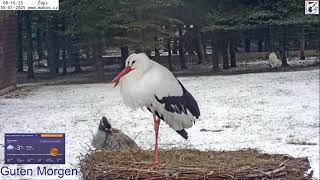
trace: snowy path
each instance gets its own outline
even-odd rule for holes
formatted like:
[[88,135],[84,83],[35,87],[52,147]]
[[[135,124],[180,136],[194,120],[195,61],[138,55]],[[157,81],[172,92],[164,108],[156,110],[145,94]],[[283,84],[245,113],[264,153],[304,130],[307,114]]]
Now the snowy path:
[[[185,86],[194,96],[200,105],[201,117],[194,127],[188,130],[190,139],[185,141],[164,123],[160,126],[159,141],[160,148],[186,146],[200,149],[233,150],[243,148],[254,148],[269,153],[283,153],[298,157],[308,156],[315,176],[319,178],[319,69],[310,71],[265,73],[236,75],[231,76],[191,77],[179,78]],[[113,88],[111,84],[84,84],[80,85],[44,86],[36,88],[27,96],[14,99],[7,99],[0,97],[0,133],[19,132],[66,132],[67,163],[64,167],[72,165],[77,165],[79,153],[86,153],[84,148],[90,141],[92,132],[95,132],[100,118],[104,115],[110,118],[114,127],[120,129],[132,137],[136,137],[136,142],[144,148],[153,148],[154,139],[152,117],[148,111],[139,110],[135,112],[125,107],[120,96],[118,88]],[[204,128],[211,130],[223,130],[219,132],[207,132],[199,131]],[[0,163],[3,164],[3,149],[0,147]],[[0,135],[0,143],[4,142],[3,135]],[[304,143],[308,145],[298,145]]]

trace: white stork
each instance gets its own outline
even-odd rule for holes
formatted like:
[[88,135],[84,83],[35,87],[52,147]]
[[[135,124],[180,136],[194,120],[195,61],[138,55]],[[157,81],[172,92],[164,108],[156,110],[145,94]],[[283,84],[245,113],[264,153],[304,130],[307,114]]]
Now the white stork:
[[271,68],[275,68],[276,70],[277,67],[281,67],[282,63],[277,57],[277,56],[275,52],[271,52],[269,56],[269,60]]
[[116,76],[112,81],[116,86],[120,83],[120,92],[126,105],[134,109],[146,107],[153,115],[154,120],[155,140],[155,159],[152,166],[156,166],[159,165],[158,154],[158,132],[161,118],[164,121],[173,129],[185,139],[187,139],[188,135],[185,129],[192,127],[196,119],[198,119],[200,115],[200,111],[197,103],[193,96],[189,93],[177,78],[165,67],[154,61],[150,60],[146,54],[142,53],[136,54],[134,53],[129,56],[126,61],[126,68]]

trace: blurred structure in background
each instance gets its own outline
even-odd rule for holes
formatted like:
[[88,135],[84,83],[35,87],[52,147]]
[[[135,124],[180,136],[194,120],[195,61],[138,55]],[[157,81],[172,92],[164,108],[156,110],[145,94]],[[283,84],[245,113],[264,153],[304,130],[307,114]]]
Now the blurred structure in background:
[[14,13],[2,12],[0,12],[0,95],[15,88],[16,86],[16,17]]

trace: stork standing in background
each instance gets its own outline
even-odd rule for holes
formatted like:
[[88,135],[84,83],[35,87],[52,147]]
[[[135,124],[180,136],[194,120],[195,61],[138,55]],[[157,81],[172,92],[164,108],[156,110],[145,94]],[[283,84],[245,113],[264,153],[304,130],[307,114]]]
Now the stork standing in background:
[[146,54],[142,53],[136,54],[134,53],[129,56],[126,61],[126,68],[116,76],[112,81],[116,87],[119,83],[121,94],[126,105],[134,109],[145,107],[153,114],[155,135],[155,159],[151,166],[155,166],[159,165],[158,154],[158,132],[160,124],[160,118],[164,121],[173,129],[185,139],[188,139],[188,135],[185,129],[192,127],[196,119],[198,119],[200,115],[200,111],[197,103],[193,96],[188,92],[177,78],[165,67],[150,59]]

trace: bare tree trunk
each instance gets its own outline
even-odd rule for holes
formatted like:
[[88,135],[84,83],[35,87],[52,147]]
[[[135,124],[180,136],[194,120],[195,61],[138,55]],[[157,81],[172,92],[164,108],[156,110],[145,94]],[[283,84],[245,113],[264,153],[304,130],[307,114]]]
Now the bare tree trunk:
[[168,54],[168,58],[169,70],[173,71],[174,69],[172,64],[172,60],[171,47],[171,42],[170,44],[171,39],[169,38],[168,37],[167,46]]
[[197,52],[199,59],[198,64],[201,64],[204,60],[205,57],[203,44],[201,36],[201,35],[200,31],[198,34],[197,32]]
[[155,49],[155,60],[158,61],[160,60],[160,54],[159,49]]
[[231,40],[230,43],[230,55],[231,67],[236,67],[236,42],[235,40]]
[[204,58],[206,61],[207,63],[208,61],[208,56],[206,51],[207,47],[205,43],[203,45],[204,54]]
[[270,41],[268,35],[267,35],[266,39],[264,41],[264,46],[263,50],[266,52],[269,52],[270,48],[269,49],[270,44],[269,46]]
[[77,73],[82,72],[82,70],[80,64],[80,50],[77,48],[75,48],[73,52],[73,57],[75,61],[75,72]]
[[56,64],[55,62],[56,68],[55,66],[56,70],[56,73],[59,74],[60,60],[60,51],[57,40],[56,38],[54,45],[55,43],[55,55],[56,59],[55,57],[56,61]]
[[228,45],[229,41],[223,40],[221,40],[222,53],[223,63],[223,69],[229,69],[229,65],[228,52]]
[[17,71],[19,72],[23,72],[23,42],[22,38],[23,32],[22,33],[23,19],[23,12],[21,11],[17,11],[17,39],[16,43],[17,57]]
[[[160,53],[158,48],[156,48],[154,49],[155,53],[155,59],[153,60],[159,61],[160,59]],[[157,47],[158,47],[159,39],[158,37],[155,37],[154,40]]]
[[285,26],[281,28],[282,32],[281,42],[280,40],[281,47],[280,54],[282,62],[282,67],[288,66],[286,54],[287,50],[287,40],[288,42],[287,35],[287,27]]
[[262,52],[263,48],[263,41],[262,40],[258,40],[258,52]]
[[42,60],[44,55],[42,46],[42,34],[40,28],[37,28],[37,36],[36,34],[37,40],[37,44],[36,42],[37,46],[38,62],[39,64],[41,59]]
[[55,37],[54,33],[52,29],[49,29],[46,35],[47,47],[48,59],[47,61],[50,74],[50,77],[54,78],[55,76],[56,78],[56,55],[54,41]]
[[63,69],[63,75],[66,75],[67,74],[67,70],[66,61],[67,61],[66,54],[66,48],[64,45],[62,55]]
[[274,35],[272,26],[269,26],[269,52],[272,53],[270,52],[275,52],[274,41]]
[[304,54],[305,48],[305,39],[304,32],[304,28],[303,24],[300,28],[300,35],[299,33],[300,37],[299,35],[300,39],[299,37],[300,41],[300,57],[303,61],[305,58],[305,52]]
[[27,55],[28,73],[28,78],[34,78],[33,65],[33,51],[32,34],[31,25],[32,21],[31,12],[26,12],[26,22],[27,44]]
[[125,68],[125,64],[126,60],[129,55],[129,51],[127,46],[122,46],[124,47],[120,47],[121,53],[121,70]]
[[[62,61],[63,75],[66,75],[67,73],[67,53],[66,55],[67,47],[67,41],[65,36],[63,34],[61,38],[62,38],[61,44],[62,42],[61,46],[62,50]],[[64,34],[65,30],[65,21],[66,20],[62,19],[62,25],[61,30]]]
[[173,40],[172,54],[178,54],[178,50],[177,52],[178,46],[178,40],[175,36],[173,39]]
[[93,56],[95,63],[96,76],[96,80],[101,81],[105,80],[104,79],[104,66],[101,55],[102,55],[102,45],[101,47],[100,43],[97,43],[96,47],[93,47]]
[[207,54],[207,52],[206,49],[207,51],[206,40],[204,39],[204,35],[202,31],[201,34],[201,39],[203,46],[204,56],[204,60],[205,58],[206,62],[210,62],[208,60]]
[[187,68],[184,55],[183,42],[182,26],[180,27],[179,28],[179,53],[180,61],[181,69],[187,69]]
[[212,66],[213,64],[212,69],[214,70],[218,70],[219,68],[218,53],[216,43],[216,41],[212,38],[211,42],[212,54]]
[[245,40],[245,52],[250,52],[250,40],[251,39],[247,38]]
[[85,47],[84,51],[86,58],[86,59],[90,59],[90,48],[89,47]]

